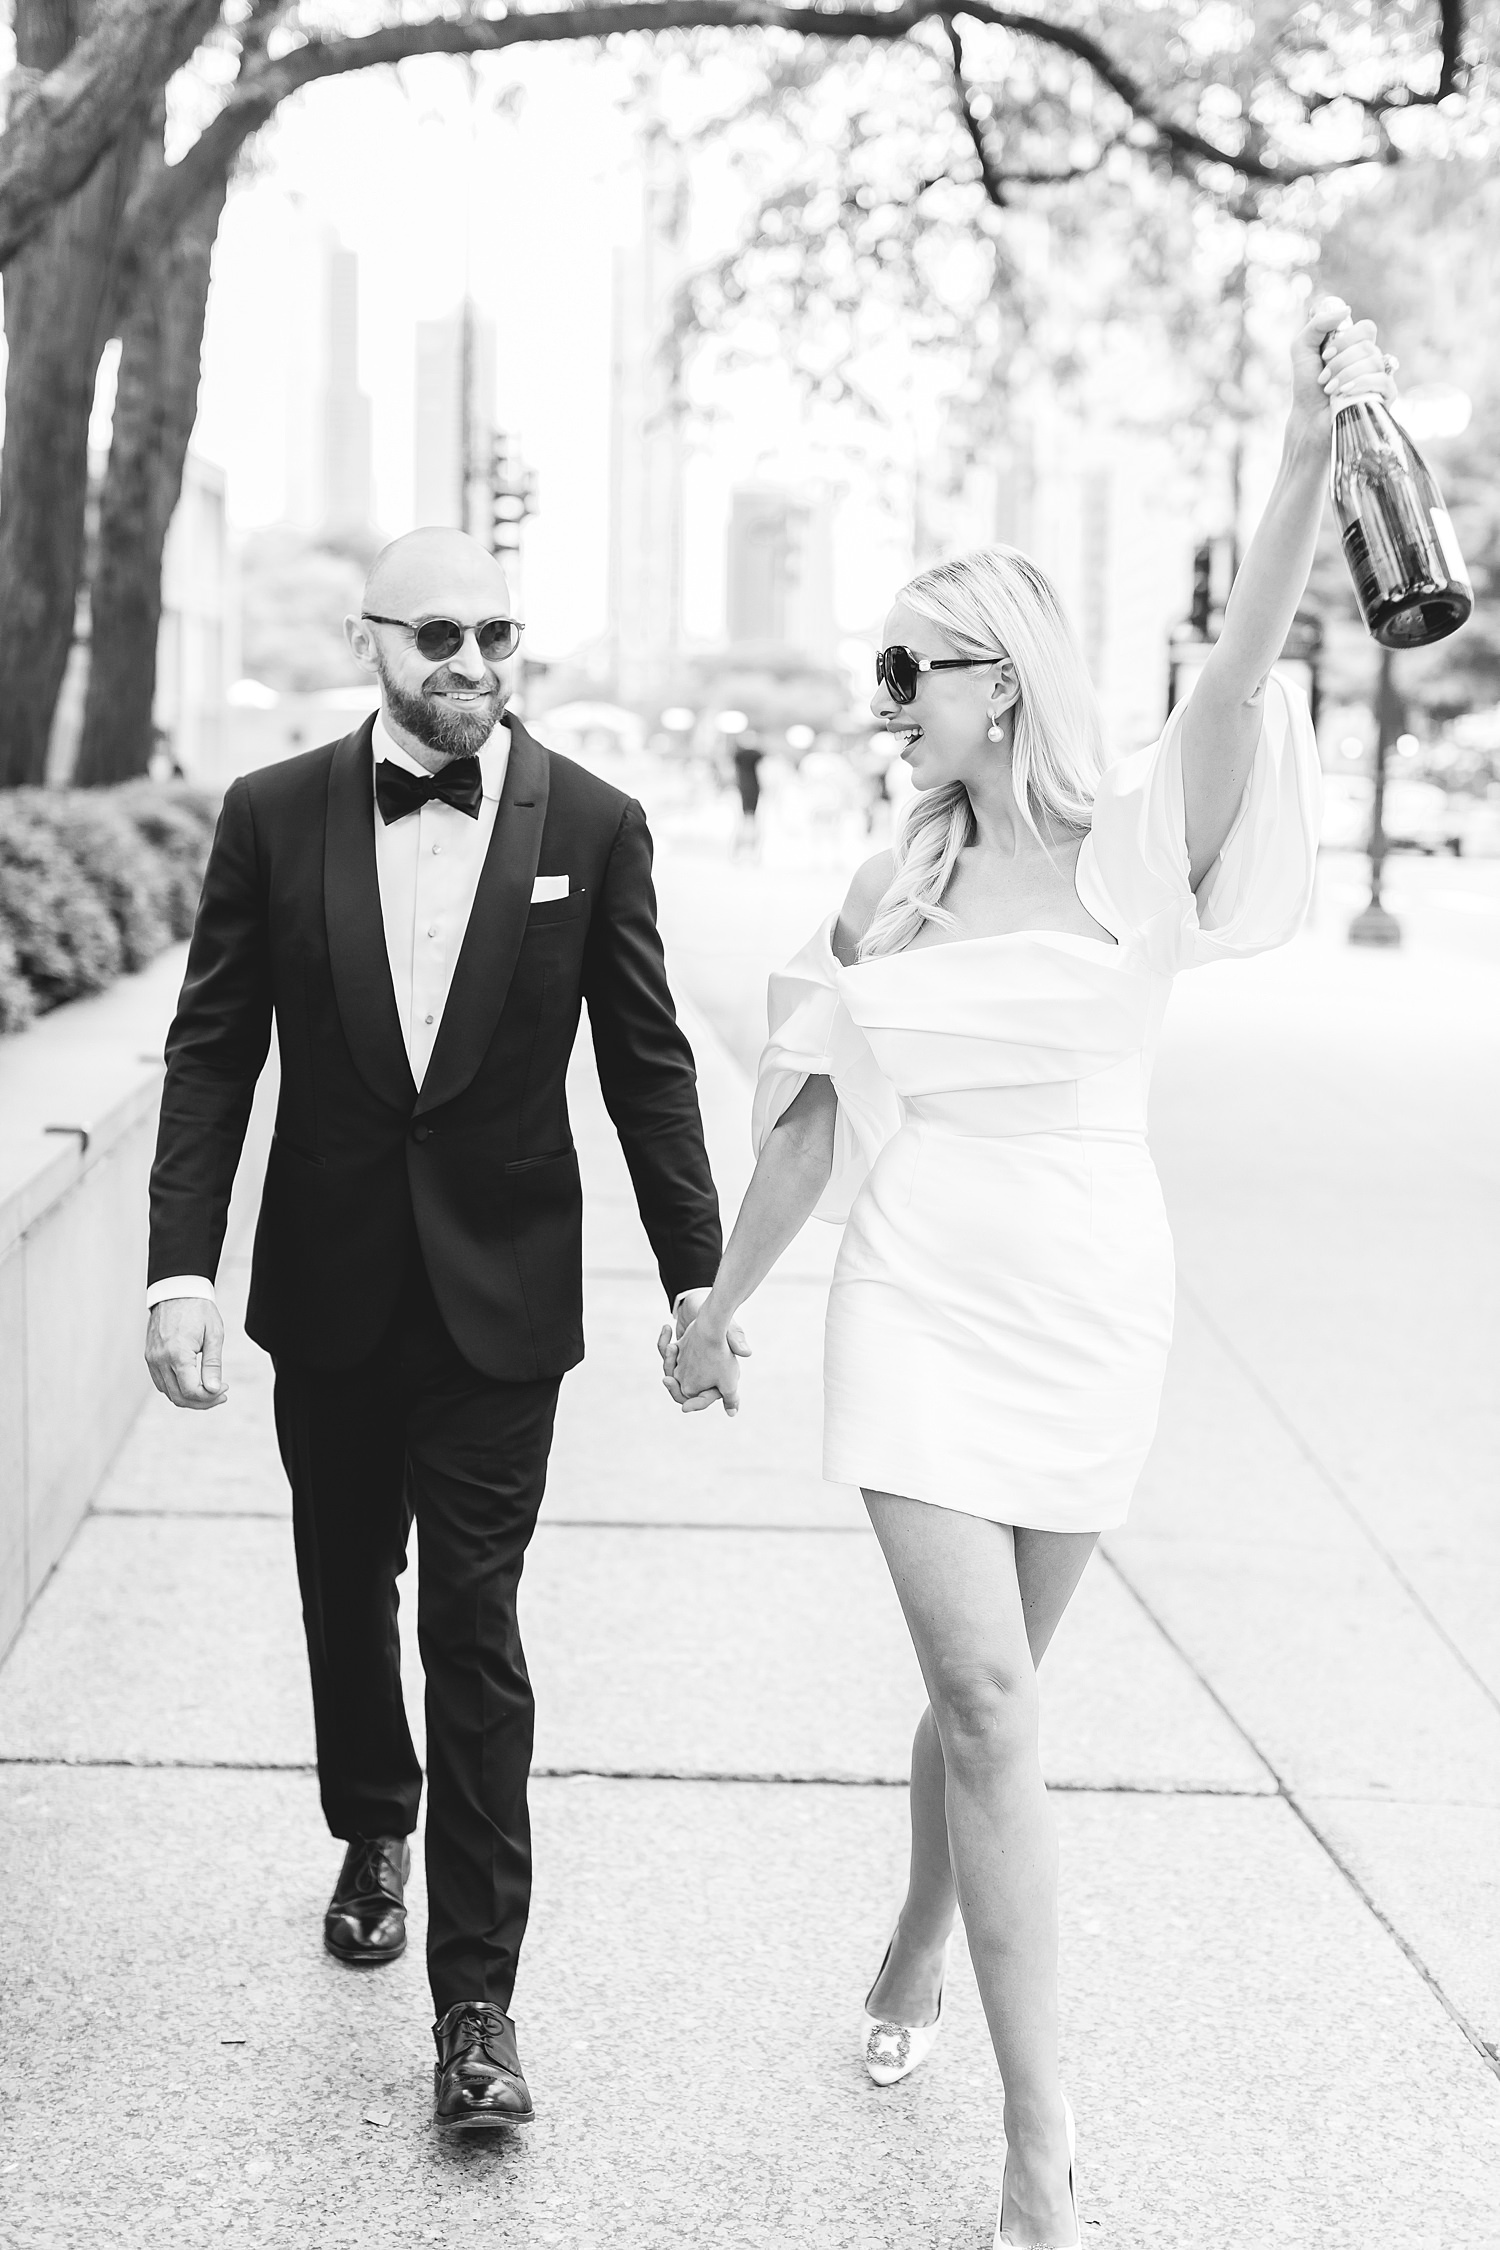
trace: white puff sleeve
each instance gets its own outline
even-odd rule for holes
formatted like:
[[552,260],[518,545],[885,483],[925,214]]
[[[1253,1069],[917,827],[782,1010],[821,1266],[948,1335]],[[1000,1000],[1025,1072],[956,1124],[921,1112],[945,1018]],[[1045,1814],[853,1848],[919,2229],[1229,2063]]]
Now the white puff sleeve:
[[1239,809],[1218,858],[1194,896],[1189,883],[1180,742],[1183,708],[1174,712],[1159,740],[1108,767],[1096,796],[1093,826],[1079,859],[1078,888],[1091,912],[1118,936],[1143,940],[1154,966],[1169,973],[1217,959],[1246,956],[1287,942],[1300,927],[1311,899],[1321,812],[1321,773],[1308,705],[1301,691],[1273,674],[1267,684],[1260,737]]
[[768,990],[769,1039],[760,1059],[752,1113],[753,1142],[757,1157],[778,1121],[811,1075],[826,1075],[832,1080],[838,1102],[832,1173],[814,1215],[841,1225],[878,1152],[900,1127],[902,1112],[896,1091],[880,1070],[866,1039],[843,1006],[837,988],[839,965],[830,943],[836,916],[830,916],[786,968],[771,975]]

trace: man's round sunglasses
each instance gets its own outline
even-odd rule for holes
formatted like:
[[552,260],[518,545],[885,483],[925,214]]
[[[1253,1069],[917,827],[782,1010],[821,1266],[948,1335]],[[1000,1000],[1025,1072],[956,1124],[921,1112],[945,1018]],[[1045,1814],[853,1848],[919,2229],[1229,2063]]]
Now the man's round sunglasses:
[[[417,651],[425,661],[438,662],[455,656],[463,645],[470,628],[450,618],[432,618],[417,622],[361,612],[364,621],[400,626],[413,634]],[[524,628],[523,621],[502,617],[481,620],[473,629],[481,657],[487,662],[500,662],[514,653]]]
[[1004,661],[1002,654],[976,659],[935,659],[923,657],[904,645],[895,644],[878,651],[876,658],[877,681],[886,687],[892,698],[898,705],[908,705],[914,700],[922,672],[964,668],[980,668]]

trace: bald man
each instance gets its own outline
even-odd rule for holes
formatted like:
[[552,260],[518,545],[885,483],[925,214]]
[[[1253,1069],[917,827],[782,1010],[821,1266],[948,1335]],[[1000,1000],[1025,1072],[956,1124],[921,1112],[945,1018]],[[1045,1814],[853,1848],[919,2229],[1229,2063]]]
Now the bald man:
[[346,630],[353,653],[379,684],[379,711],[344,739],[236,780],[225,795],[171,1034],[151,1197],[147,1359],[155,1385],[179,1408],[222,1404],[222,1325],[212,1292],[232,1183],[274,1019],[280,1062],[279,1107],[255,1241],[247,1330],[274,1358],[276,1427],[287,1476],[310,1665],[322,1809],[346,1854],[324,1922],[324,1944],[341,1963],[373,1967],[405,1950],[404,1887],[422,1780],[402,1704],[396,1586],[414,1517],[419,1541],[418,1638],[426,1676],[428,1953],[437,2045],[435,2121],[460,2130],[526,2123],[533,2112],[509,2012],[532,1882],[527,1797],[534,1708],[515,1616],[519,1576],[542,1498],[560,1377],[582,1357],[581,1192],[564,1088],[584,1002],[601,1079],[669,1302],[689,1317],[715,1275],[721,1237],[688,1044],[676,1022],[655,921],[650,838],[640,804],[541,746],[505,708],[520,630],[499,564],[461,533],[424,529],[383,550]]

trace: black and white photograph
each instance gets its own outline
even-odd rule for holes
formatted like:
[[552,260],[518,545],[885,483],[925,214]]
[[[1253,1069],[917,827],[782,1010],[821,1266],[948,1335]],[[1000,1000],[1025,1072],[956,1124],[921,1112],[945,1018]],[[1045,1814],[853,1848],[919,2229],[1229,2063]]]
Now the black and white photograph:
[[1500,2250],[1500,0],[1044,0],[1042,13],[942,0],[7,0],[0,36],[0,2236],[18,2250]]

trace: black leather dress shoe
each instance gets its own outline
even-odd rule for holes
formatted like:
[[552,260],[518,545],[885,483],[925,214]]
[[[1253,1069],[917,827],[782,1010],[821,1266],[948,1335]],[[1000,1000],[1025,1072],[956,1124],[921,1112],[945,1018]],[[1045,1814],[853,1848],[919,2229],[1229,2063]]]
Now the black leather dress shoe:
[[407,1944],[403,1885],[410,1870],[410,1847],[407,1837],[356,1838],[349,1842],[340,1875],[324,1917],[325,1948],[344,1963],[361,1966],[374,1965],[399,1958]]
[[433,2026],[438,2058],[435,2068],[435,2124],[452,2130],[475,2130],[528,2124],[535,2111],[520,2065],[513,2022],[499,2005],[483,2002],[459,2002]]

